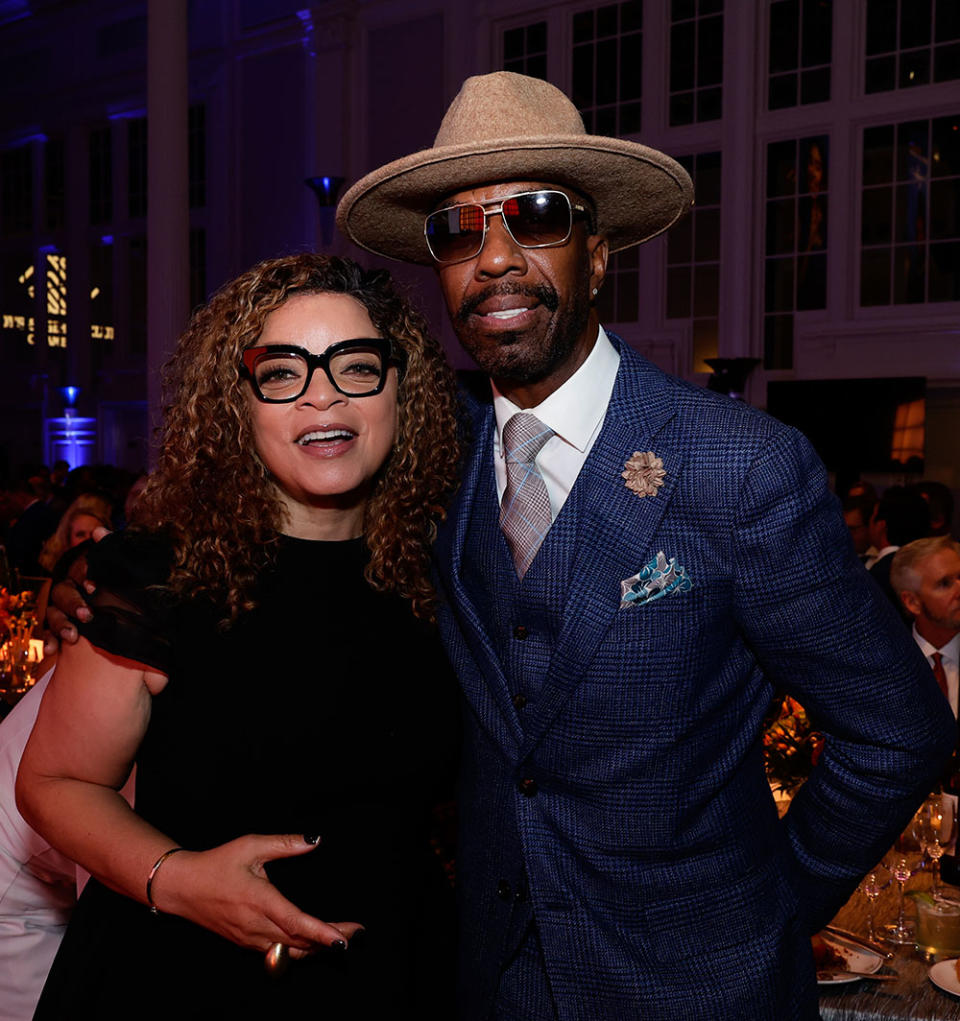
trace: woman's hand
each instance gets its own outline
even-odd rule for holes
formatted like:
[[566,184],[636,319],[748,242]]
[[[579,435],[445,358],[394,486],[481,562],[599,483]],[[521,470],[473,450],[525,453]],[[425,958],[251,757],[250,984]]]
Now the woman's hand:
[[157,872],[152,885],[153,902],[161,912],[177,914],[209,929],[239,945],[264,952],[275,942],[289,946],[291,958],[301,958],[321,947],[344,948],[362,925],[355,922],[326,923],[301,911],[272,885],[263,866],[266,862],[308,853],[317,846],[299,835],[248,835],[207,851],[199,852],[180,852],[168,858]]

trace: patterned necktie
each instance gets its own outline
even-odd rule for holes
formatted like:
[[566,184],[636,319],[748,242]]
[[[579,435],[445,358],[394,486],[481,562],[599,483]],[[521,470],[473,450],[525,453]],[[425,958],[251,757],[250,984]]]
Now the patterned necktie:
[[948,687],[946,675],[942,660],[942,656],[940,652],[935,652],[932,654],[933,664],[933,674],[944,696],[948,698]]
[[533,415],[526,413],[519,413],[512,416],[504,426],[503,439],[507,480],[501,506],[500,524],[512,553],[518,576],[523,578],[551,524],[551,511],[545,483],[534,461],[541,449],[554,434]]

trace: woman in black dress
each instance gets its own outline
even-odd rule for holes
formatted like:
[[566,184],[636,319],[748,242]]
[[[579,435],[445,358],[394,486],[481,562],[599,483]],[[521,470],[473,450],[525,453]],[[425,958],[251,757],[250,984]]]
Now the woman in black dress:
[[[429,546],[456,477],[454,390],[443,354],[382,271],[366,273],[349,260],[302,254],[262,263],[220,291],[195,317],[173,357],[160,463],[142,499],[144,529],[109,536],[89,553],[89,575],[98,583],[93,615],[76,646],[65,646],[21,766],[17,796],[30,823],[93,874],[40,999],[37,1017],[266,1017],[291,1009],[306,1017],[339,1009],[364,1019],[411,1011],[421,1017],[448,1018],[452,941],[444,877],[428,841],[429,809],[450,770],[456,744],[457,688],[429,624],[435,599],[429,578]],[[136,813],[116,792],[137,763]]]

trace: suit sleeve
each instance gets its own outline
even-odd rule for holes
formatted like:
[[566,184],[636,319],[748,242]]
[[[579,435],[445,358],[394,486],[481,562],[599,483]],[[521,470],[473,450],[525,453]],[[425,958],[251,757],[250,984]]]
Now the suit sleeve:
[[812,932],[829,920],[864,874],[885,854],[942,770],[956,740],[956,723],[929,669],[896,613],[856,558],[835,498],[828,491],[824,468],[806,440],[796,431],[782,428],[751,466],[741,493],[736,530],[736,610],[741,627],[769,679],[799,700],[826,738],[820,760],[792,804],[784,820],[795,866],[797,889]]

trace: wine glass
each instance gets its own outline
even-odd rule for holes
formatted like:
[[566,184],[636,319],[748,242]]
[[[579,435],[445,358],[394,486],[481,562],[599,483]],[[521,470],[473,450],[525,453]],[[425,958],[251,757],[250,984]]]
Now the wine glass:
[[932,879],[931,892],[934,898],[941,896],[940,870],[940,860],[951,839],[954,825],[954,814],[944,802],[942,794],[933,792],[926,800],[914,816],[913,833],[923,851],[932,862]]
[[871,942],[877,939],[875,924],[876,903],[884,886],[879,881],[875,871],[866,876],[860,885],[860,889],[867,900],[868,906],[868,928],[867,937]]
[[897,856],[889,869],[898,886],[898,915],[896,924],[888,924],[883,927],[885,934],[883,938],[888,942],[895,945],[908,945],[914,942],[913,924],[906,921],[904,914],[904,886],[911,877],[913,873],[907,858],[903,856]]

